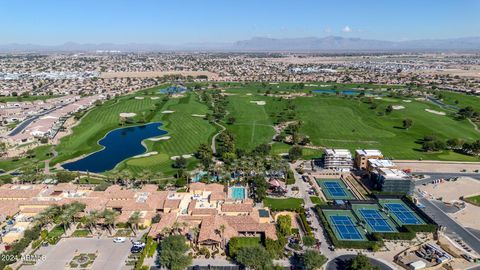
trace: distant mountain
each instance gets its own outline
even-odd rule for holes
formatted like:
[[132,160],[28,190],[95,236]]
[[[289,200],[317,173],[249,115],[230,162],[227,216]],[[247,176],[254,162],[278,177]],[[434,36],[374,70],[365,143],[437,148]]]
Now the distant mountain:
[[389,51],[418,50],[436,51],[443,50],[480,50],[480,37],[433,40],[423,40],[403,41],[399,42],[375,40],[356,38],[348,38],[332,36],[321,38],[312,37],[306,38],[294,38],[278,39],[258,37],[247,40],[239,41],[234,43],[233,48],[237,50],[246,51],[316,51]]
[[8,44],[0,45],[0,52],[88,52],[101,50],[106,51],[138,52],[187,51],[213,51],[236,52],[347,52],[401,51],[480,51],[480,37],[473,37],[450,39],[440,39],[401,41],[398,42],[356,38],[349,38],[334,36],[319,38],[315,37],[295,38],[283,38],[279,39],[260,37],[255,37],[251,39],[238,41],[233,43],[190,43],[179,45],[171,45],[138,43],[116,44],[112,43],[90,44],[83,44],[71,42],[53,46],[29,44]]

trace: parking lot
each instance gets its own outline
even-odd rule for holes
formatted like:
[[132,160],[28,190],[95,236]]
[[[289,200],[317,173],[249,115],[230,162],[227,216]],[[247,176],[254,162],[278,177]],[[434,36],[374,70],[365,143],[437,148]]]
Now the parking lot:
[[111,238],[102,239],[84,238],[64,238],[55,245],[40,248],[35,254],[45,256],[45,260],[38,261],[35,265],[22,267],[22,269],[30,269],[39,270],[43,269],[54,270],[66,269],[66,267],[73,258],[75,253],[97,253],[98,255],[90,269],[107,270],[128,269],[132,268],[125,266],[125,260],[130,253],[130,249],[132,245],[129,240],[123,243],[114,243]]

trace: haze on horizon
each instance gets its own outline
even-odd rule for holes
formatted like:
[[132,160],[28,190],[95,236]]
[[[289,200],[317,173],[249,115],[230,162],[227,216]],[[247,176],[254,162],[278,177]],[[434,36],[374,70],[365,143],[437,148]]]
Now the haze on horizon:
[[190,0],[161,2],[152,0],[138,1],[72,1],[42,1],[26,0],[3,2],[0,15],[0,44],[16,43],[25,44],[56,45],[67,42],[90,43],[153,43],[170,45],[192,43],[212,43],[233,42],[254,37],[288,38],[336,36],[395,41],[422,39],[441,39],[480,36],[480,18],[478,14],[480,2],[472,0],[446,1],[425,0],[365,1],[299,1],[295,2],[282,0],[272,1],[194,1]]

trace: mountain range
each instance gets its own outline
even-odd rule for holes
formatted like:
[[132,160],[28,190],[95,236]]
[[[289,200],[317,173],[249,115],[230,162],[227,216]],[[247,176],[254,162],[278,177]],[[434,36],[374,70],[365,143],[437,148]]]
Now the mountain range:
[[188,51],[212,51],[235,52],[377,52],[383,52],[390,51],[394,52],[407,51],[480,51],[480,37],[472,37],[449,39],[432,39],[401,41],[390,41],[356,38],[348,38],[336,36],[326,36],[328,37],[282,38],[277,38],[255,37],[247,40],[243,40],[230,43],[191,43],[179,45],[170,45],[151,43],[129,43],[123,44],[105,43],[95,44],[89,43],[85,44],[79,43],[69,42],[59,45],[49,45],[21,44],[13,43],[0,45],[0,52],[78,52],[99,51],[145,52]]

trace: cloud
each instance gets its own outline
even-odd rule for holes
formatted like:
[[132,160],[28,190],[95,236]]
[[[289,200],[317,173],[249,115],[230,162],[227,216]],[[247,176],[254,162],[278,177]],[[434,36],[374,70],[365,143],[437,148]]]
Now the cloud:
[[341,31],[345,33],[349,33],[353,31],[352,30],[348,25],[344,27],[343,27]]

